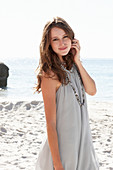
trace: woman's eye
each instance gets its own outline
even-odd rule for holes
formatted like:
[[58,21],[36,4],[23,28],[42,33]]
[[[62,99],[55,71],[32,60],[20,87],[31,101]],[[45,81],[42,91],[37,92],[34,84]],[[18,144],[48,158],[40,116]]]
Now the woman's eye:
[[59,39],[54,38],[56,39],[53,39],[53,41],[57,41]]
[[64,38],[68,38],[68,36],[64,36]]

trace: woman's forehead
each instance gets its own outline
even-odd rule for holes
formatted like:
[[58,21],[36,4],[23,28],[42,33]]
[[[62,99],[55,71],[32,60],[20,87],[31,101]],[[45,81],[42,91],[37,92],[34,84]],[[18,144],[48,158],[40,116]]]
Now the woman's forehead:
[[53,38],[55,36],[62,36],[66,34],[66,32],[62,29],[57,27],[53,27],[51,30],[51,38]]

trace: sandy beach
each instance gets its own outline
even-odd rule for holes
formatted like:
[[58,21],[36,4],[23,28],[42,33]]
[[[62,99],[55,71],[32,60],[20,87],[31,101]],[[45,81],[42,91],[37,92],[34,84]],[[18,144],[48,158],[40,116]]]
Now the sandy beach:
[[[38,155],[41,144],[46,135],[46,125],[44,111],[44,106],[42,101],[2,101],[0,104],[0,170],[22,170],[20,169],[29,170],[35,170],[35,165]],[[88,102],[88,109],[91,129],[94,146],[95,148],[100,165],[100,170],[113,170],[113,103],[101,102],[94,102],[90,101],[92,102]]]

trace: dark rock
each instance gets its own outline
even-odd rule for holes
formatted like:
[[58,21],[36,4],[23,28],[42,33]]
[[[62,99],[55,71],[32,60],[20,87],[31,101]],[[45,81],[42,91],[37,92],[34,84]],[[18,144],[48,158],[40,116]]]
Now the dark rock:
[[0,87],[6,87],[7,85],[7,79],[9,75],[9,69],[4,63],[0,63]]

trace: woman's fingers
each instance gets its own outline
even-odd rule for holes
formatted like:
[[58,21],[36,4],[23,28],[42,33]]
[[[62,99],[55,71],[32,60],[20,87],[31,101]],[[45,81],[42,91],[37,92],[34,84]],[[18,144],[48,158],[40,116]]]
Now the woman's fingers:
[[73,47],[71,48],[76,48],[80,50],[80,45],[76,44],[71,46]]
[[72,44],[72,48],[78,48],[76,49],[80,50],[80,45],[78,44]]
[[79,40],[75,39],[72,41],[72,48],[78,48],[80,51],[80,47]]

